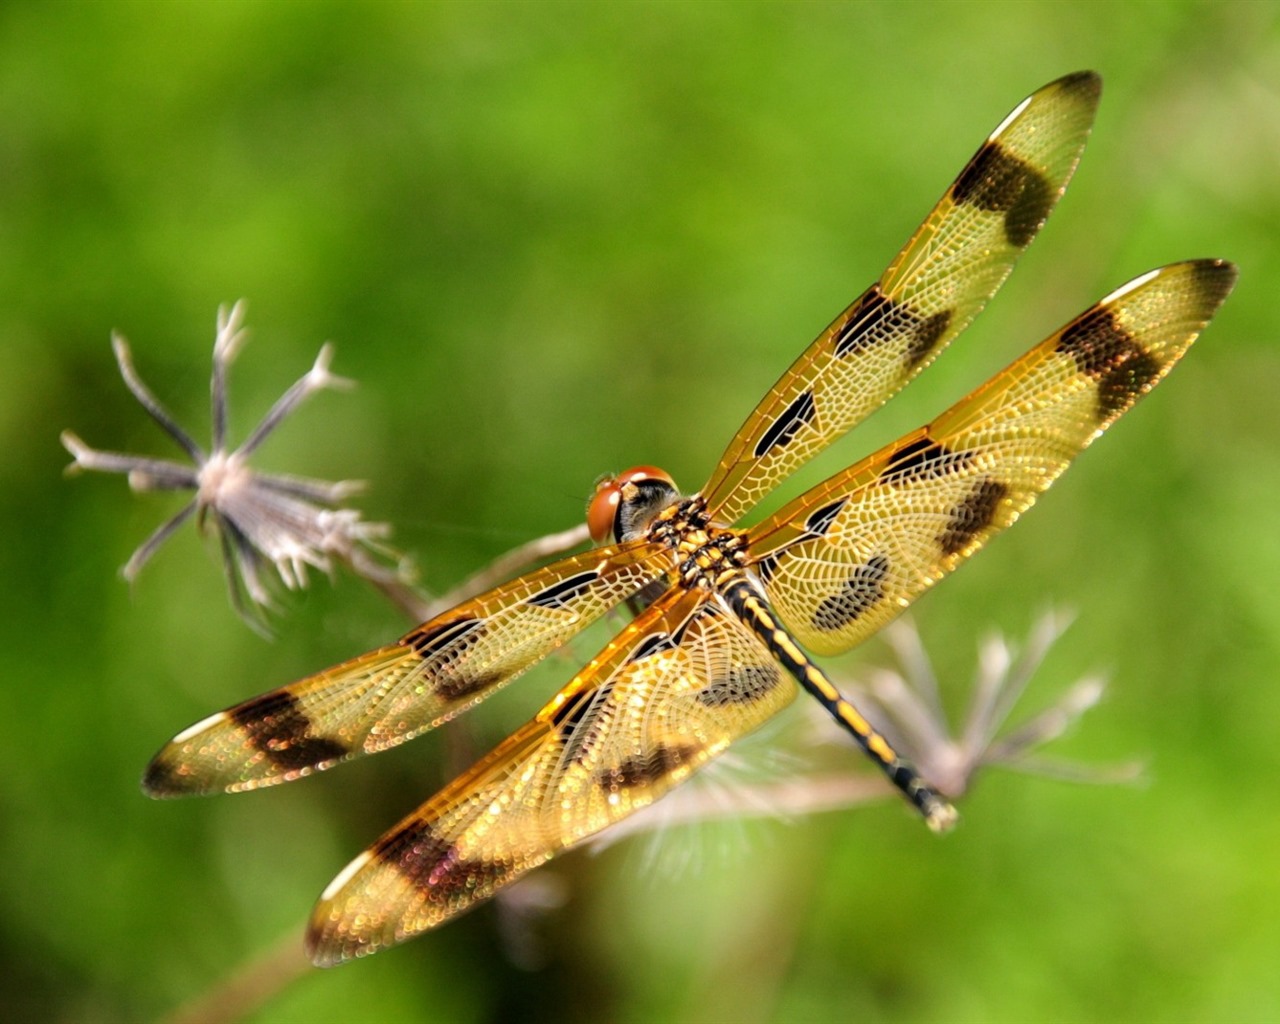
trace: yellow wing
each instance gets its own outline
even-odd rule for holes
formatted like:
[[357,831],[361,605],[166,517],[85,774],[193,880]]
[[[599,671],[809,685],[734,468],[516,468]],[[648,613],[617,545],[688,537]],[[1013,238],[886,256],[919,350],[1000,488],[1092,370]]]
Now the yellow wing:
[[750,532],[750,552],[774,610],[793,633],[817,653],[837,653],[861,642],[902,611],[910,601],[980,548],[991,535],[1011,524],[1087,445],[1158,382],[1202,330],[1234,285],[1236,270],[1230,263],[1206,260],[1171,265],[1138,278],[1101,301],[929,424],[814,488]]
[[678,589],[659,599],[588,664],[536,717],[359,856],[328,887],[314,911],[307,941],[313,958],[322,967],[373,952],[443,923],[568,847],[653,802],[725,748],[735,738],[757,727],[792,699],[796,688],[761,644],[728,610],[702,592]]
[[144,775],[143,790],[157,797],[246,790],[292,780],[359,755],[380,751],[407,741],[465,711],[522,673],[602,614],[669,570],[672,561],[665,545],[630,543],[581,553],[525,575],[443,613],[407,634],[400,641],[211,716],[179,734],[156,755]]
[[1101,79],[1092,72],[1064,76],[1024,100],[991,135],[878,282],[835,319],[770,390],[733,439],[703,492],[710,515],[718,522],[732,524],[785,477],[891,397],[972,321],[1006,278],[1017,257],[1032,240],[1066,188],[1087,139],[1100,95]]

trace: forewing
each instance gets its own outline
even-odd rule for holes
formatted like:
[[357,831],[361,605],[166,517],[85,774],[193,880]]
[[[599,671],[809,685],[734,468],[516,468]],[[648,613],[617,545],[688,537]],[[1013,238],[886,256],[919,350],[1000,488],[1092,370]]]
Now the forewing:
[[156,754],[143,779],[144,790],[157,797],[244,790],[289,781],[359,755],[380,751],[416,737],[478,703],[561,645],[604,612],[662,575],[671,565],[665,547],[648,543],[630,543],[581,553],[525,575],[437,616],[388,646],[220,712],[185,730]]
[[797,637],[816,653],[836,653],[861,642],[899,613],[911,600],[977,550],[993,534],[1011,524],[1064,469],[1075,456],[1164,376],[1210,319],[1235,282],[1235,267],[1218,260],[1170,265],[1129,283],[1066,326],[931,423],[821,484],[751,531],[750,551],[773,608]]
[[1101,79],[1087,71],[1062,78],[1025,99],[990,136],[877,283],[843,312],[811,345],[772,388],[733,439],[703,492],[710,513],[718,522],[733,523],[785,477],[891,397],[972,321],[1006,278],[1015,261],[1037,233],[1067,185],[1086,141],[1100,95]]
[[725,609],[698,591],[671,591],[637,618],[531,721],[362,854],[330,884],[314,911],[307,943],[320,966],[370,953],[445,922],[570,846],[652,803],[745,733],[757,727],[794,697],[795,687],[760,642]]

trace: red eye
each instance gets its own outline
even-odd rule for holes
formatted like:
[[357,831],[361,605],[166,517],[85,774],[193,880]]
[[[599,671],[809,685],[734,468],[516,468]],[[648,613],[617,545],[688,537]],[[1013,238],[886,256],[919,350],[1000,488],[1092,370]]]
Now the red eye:
[[600,481],[594,495],[589,504],[587,512],[587,523],[592,540],[598,544],[604,543],[611,534],[618,505],[621,497],[616,479],[607,478]]
[[595,492],[588,506],[587,523],[591,537],[598,544],[608,541],[613,533],[618,507],[622,499],[622,489],[629,484],[648,479],[664,481],[674,488],[674,482],[669,474],[656,467],[643,465],[634,467],[614,477],[604,477],[597,483]]

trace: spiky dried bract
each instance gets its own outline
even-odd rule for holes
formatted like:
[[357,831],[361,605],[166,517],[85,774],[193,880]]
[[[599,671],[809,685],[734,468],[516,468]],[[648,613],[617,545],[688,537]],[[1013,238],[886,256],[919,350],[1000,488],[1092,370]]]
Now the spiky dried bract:
[[179,490],[193,492],[190,500],[137,548],[121,571],[131,582],[164,542],[194,515],[201,526],[211,521],[218,534],[233,605],[252,627],[263,629],[266,611],[273,606],[273,578],[290,590],[307,586],[309,568],[331,575],[337,562],[382,587],[406,585],[410,575],[406,560],[383,542],[390,532],[388,525],[364,521],[359,510],[340,505],[364,487],[357,481],[332,482],[291,475],[261,472],[250,465],[250,458],[284,420],[310,396],[322,390],[351,388],[354,382],[331,373],[332,345],[323,345],[311,369],[286,391],[242,444],[234,449],[227,442],[228,368],[245,342],[243,301],[218,311],[211,386],[212,446],[207,452],[182,428],[137,373],[127,341],[116,333],[111,342],[123,381],[142,407],[186,454],[187,462],[97,450],[67,430],[60,439],[75,460],[70,468],[127,474],[130,487],[137,492]]
[[956,799],[970,788],[976,774],[990,766],[999,765],[1071,781],[1105,783],[1132,781],[1142,773],[1137,763],[1097,767],[1047,761],[1038,754],[1040,748],[1059,737],[1102,698],[1107,684],[1101,676],[1092,675],[1079,679],[1046,708],[1010,731],[1003,728],[1048,654],[1073,621],[1073,614],[1051,609],[1039,616],[1021,647],[995,633],[981,644],[973,689],[962,727],[953,735],[939,698],[935,674],[916,630],[909,620],[895,623],[884,631],[898,662],[898,670],[878,669],[867,686],[850,686],[871,719],[916,764],[922,776],[941,793]]

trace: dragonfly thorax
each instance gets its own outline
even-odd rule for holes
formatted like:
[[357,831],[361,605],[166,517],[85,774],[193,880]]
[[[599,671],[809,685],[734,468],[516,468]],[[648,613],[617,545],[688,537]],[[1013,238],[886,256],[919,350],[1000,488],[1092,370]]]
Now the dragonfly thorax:
[[728,578],[738,575],[745,562],[748,541],[745,532],[712,524],[707,516],[705,500],[699,493],[664,508],[655,518],[645,534],[647,539],[666,544],[674,551],[680,582],[687,587],[716,588]]

